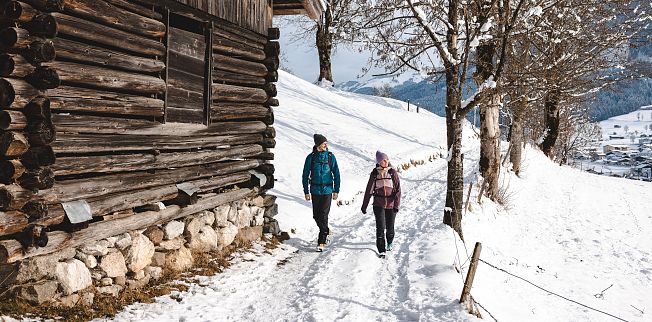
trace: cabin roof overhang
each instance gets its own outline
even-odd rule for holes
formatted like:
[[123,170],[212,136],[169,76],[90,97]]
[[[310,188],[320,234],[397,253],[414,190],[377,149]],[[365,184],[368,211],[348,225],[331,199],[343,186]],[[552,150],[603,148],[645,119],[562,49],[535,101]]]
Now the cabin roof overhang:
[[272,3],[273,15],[299,15],[303,14],[314,20],[318,19],[322,13],[325,9],[325,5],[323,0],[273,0]]

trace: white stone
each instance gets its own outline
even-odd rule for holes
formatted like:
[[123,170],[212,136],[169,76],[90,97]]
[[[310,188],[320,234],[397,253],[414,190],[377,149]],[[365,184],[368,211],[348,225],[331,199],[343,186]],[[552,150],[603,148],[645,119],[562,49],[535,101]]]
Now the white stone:
[[210,212],[212,211],[205,210],[199,213],[199,218],[201,218],[204,222],[205,225],[213,226],[215,219],[214,213]]
[[99,293],[109,295],[113,297],[118,297],[123,288],[121,286],[117,285],[110,285],[112,286],[108,286],[100,287],[96,288]]
[[133,276],[134,279],[136,280],[140,280],[144,278],[145,277],[145,273],[144,270],[140,270],[140,271],[135,272]]
[[109,243],[105,240],[102,240],[88,245],[82,246],[79,250],[84,253],[89,255],[98,256],[103,256],[107,254],[109,250],[108,247]]
[[98,281],[102,279],[102,278],[106,276],[106,273],[104,272],[93,271],[92,273],[91,271],[91,278],[94,280]]
[[47,255],[33,257],[22,261],[16,275],[16,284],[22,284],[29,281],[35,281],[40,280],[46,277],[52,278],[55,277],[55,269],[58,262],[64,260],[70,259],[74,257],[76,253],[75,248],[67,248],[67,249]]
[[125,286],[126,284],[126,276],[118,276],[114,278],[114,283],[120,286]]
[[188,217],[186,221],[186,225],[184,233],[187,237],[198,233],[203,226],[208,225],[212,225],[215,220],[215,216],[213,212],[207,211],[203,211],[199,213]]
[[227,226],[224,228],[219,229],[217,233],[217,245],[220,247],[224,247],[230,245],[233,241],[238,232],[238,227],[233,224],[229,222]]
[[238,228],[249,227],[253,216],[249,207],[242,207],[244,208],[238,210],[237,220],[234,223]]
[[266,209],[254,206],[250,209],[253,215],[251,226],[262,226],[264,222],[264,216],[265,210]]
[[170,240],[174,239],[183,234],[185,226],[184,222],[178,221],[171,221],[169,222],[163,226],[163,230],[165,235],[164,238],[166,240]]
[[107,243],[109,248],[111,248],[115,247],[115,243],[117,242],[118,238],[114,236],[112,237],[110,237],[106,238]]
[[145,277],[139,280],[127,280],[127,287],[130,289],[136,289],[141,288],[147,285],[152,277],[146,276]]
[[91,255],[81,252],[77,252],[76,256],[74,257],[80,260],[85,264],[87,268],[91,269],[96,267],[98,263],[97,259],[95,256]]
[[[57,293],[58,286],[57,282],[53,281],[49,281],[41,281],[34,283],[30,283],[24,286],[20,286],[16,295],[18,298],[23,299],[29,302],[34,305],[38,305],[55,300],[58,294]],[[1,317],[0,321],[4,321]]]
[[217,235],[215,231],[212,227],[213,226],[205,225],[199,229],[199,231],[195,234],[190,234],[188,246],[191,250],[201,252],[206,252],[217,249]]
[[162,252],[155,252],[152,258],[152,262],[151,265],[156,266],[164,266],[165,264],[165,260],[166,254]]
[[69,294],[71,295],[61,297],[55,304],[55,305],[65,307],[72,307],[76,305],[79,301],[80,297],[79,294]]
[[129,249],[127,253],[126,260],[127,266],[131,272],[135,272],[139,271],[151,263],[152,257],[155,251],[155,247],[153,243],[145,236],[141,234],[136,234],[132,239],[132,245]]
[[121,250],[123,250],[132,245],[132,238],[130,234],[126,233],[124,234],[118,236],[117,235],[118,239],[115,244],[115,248],[116,247]]
[[106,276],[113,278],[119,276],[125,276],[128,270],[126,264],[125,259],[121,252],[116,251],[108,254],[101,259],[99,266],[106,274]]
[[215,214],[215,226],[221,228],[226,227],[228,222],[228,218],[231,207],[230,205],[226,204],[213,209],[213,213]]
[[156,250],[162,250],[167,251],[172,250],[176,250],[182,247],[185,243],[185,239],[183,236],[179,236],[171,240],[165,240],[158,245],[156,246]]
[[65,294],[68,295],[88,287],[92,285],[92,281],[90,272],[84,263],[76,259],[71,259],[65,262],[60,262],[57,264],[55,274]]
[[227,215],[227,220],[235,224],[237,222],[238,208],[238,204],[237,202],[233,202],[229,208],[228,217]]
[[113,279],[109,277],[105,277],[107,278],[103,278],[100,280],[100,284],[103,286],[108,286],[113,284]]
[[171,252],[166,255],[166,267],[173,271],[182,272],[192,267],[193,263],[193,259],[191,251],[185,247],[183,247],[178,250]]
[[153,266],[149,266],[144,269],[145,273],[155,280],[157,280],[162,277],[163,269],[160,267]]
[[86,292],[82,294],[81,293],[81,297],[78,303],[79,304],[83,306],[92,306],[94,299],[95,294],[94,293]]
[[264,198],[261,196],[256,196],[251,202],[253,205],[261,208],[264,207]]

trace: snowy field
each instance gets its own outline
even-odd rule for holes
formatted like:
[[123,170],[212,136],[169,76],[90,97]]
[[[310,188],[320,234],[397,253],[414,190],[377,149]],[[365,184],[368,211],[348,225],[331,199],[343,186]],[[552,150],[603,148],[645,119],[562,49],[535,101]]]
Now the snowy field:
[[603,140],[608,140],[610,135],[626,136],[625,140],[610,142],[616,144],[630,144],[631,140],[627,137],[633,133],[652,135],[652,107],[645,107],[649,109],[635,111],[627,114],[616,116],[600,122],[600,125],[603,130]]
[[[652,105],[644,109],[638,110],[627,114],[616,116],[600,122],[599,123],[602,130],[602,140],[599,145],[599,152],[603,152],[604,145],[625,145],[629,146],[631,150],[638,150],[638,145],[641,135],[652,136]],[[631,171],[631,166],[608,164],[603,161],[577,160],[575,166],[581,170],[590,170],[607,175],[613,174],[621,175],[628,175]],[[620,136],[625,137],[622,139],[611,139],[610,136]]]
[[[652,321],[652,210],[652,183],[592,175],[569,167],[559,167],[535,150],[527,149],[521,178],[503,172],[502,181],[507,190],[508,210],[485,200],[477,204],[478,187],[474,185],[470,209],[463,221],[466,244],[462,243],[442,221],[446,183],[446,161],[440,158],[428,163],[428,157],[445,150],[445,121],[434,114],[407,112],[403,102],[319,88],[281,71],[278,86],[281,106],[275,108],[277,139],[275,167],[278,181],[272,193],[278,196],[279,210],[278,220],[292,238],[269,254],[260,244],[253,252],[239,255],[225,272],[211,277],[202,277],[186,291],[158,298],[156,303],[131,305],[115,317],[115,321],[481,321],[465,311],[458,301],[474,243],[482,241],[483,249],[472,292],[474,299],[489,311],[480,310],[486,321],[492,321],[489,312],[499,321],[618,321],[612,315],[626,321]],[[362,191],[373,165],[375,150],[386,152],[394,165],[414,160],[426,160],[425,164],[400,172],[404,198],[396,220],[396,247],[385,261],[376,257],[374,215],[360,213]],[[335,234],[334,241],[325,253],[315,253],[317,229],[312,218],[310,204],[303,199],[300,177],[304,159],[311,150],[313,133],[321,133],[329,139],[329,148],[336,156],[342,173],[341,206],[332,205],[330,224]],[[471,129],[465,130],[465,170],[466,186],[476,180],[479,145]]]

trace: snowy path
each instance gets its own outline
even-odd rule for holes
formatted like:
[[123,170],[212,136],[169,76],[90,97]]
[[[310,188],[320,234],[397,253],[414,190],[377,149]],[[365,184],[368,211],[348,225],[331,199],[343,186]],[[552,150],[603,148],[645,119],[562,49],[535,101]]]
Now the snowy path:
[[[155,304],[133,304],[115,317],[119,321],[481,321],[465,312],[457,302],[464,278],[452,268],[457,257],[465,270],[464,247],[448,227],[441,224],[446,173],[445,160],[439,159],[401,173],[403,200],[396,224],[396,248],[385,261],[376,257],[374,215],[360,213],[361,197],[377,149],[387,153],[395,164],[427,159],[445,146],[445,121],[431,114],[407,112],[405,104],[393,100],[321,89],[282,72],[278,87],[281,106],[276,110],[275,188],[270,192],[278,197],[279,213],[276,217],[284,231],[292,232],[292,238],[270,253],[260,244],[251,252],[240,254],[229,269],[213,277],[202,277],[186,291],[159,298]],[[473,188],[471,208],[462,221],[469,252],[476,240],[483,243],[482,259],[541,286],[629,321],[651,321],[652,267],[652,216],[649,207],[652,196],[652,183],[597,176],[554,164],[539,152],[528,147],[521,177],[503,172],[503,184],[511,194],[508,211],[491,202],[476,203],[478,190]],[[473,297],[501,321],[614,321],[612,317],[585,308],[540,290],[521,280],[481,263],[472,290]],[[335,235],[331,248],[325,253],[315,253],[317,229],[311,215],[311,204],[304,200],[301,189],[301,166],[311,147],[313,133],[325,134],[337,159],[343,179],[340,197],[349,204],[331,207],[330,223]],[[465,130],[465,184],[474,181],[472,173],[478,162],[478,140]]]
[[[445,159],[419,167],[416,171],[403,171],[402,184],[406,194],[396,221],[396,248],[385,261],[376,257],[374,217],[370,210],[365,216],[360,213],[361,197],[349,206],[338,207],[339,216],[331,216],[331,226],[334,232],[334,240],[325,253],[315,253],[315,241],[293,238],[270,254],[245,254],[243,259],[223,273],[212,277],[203,277],[185,293],[175,295],[176,301],[166,297],[160,298],[156,304],[134,305],[117,316],[115,320],[166,321],[198,321],[202,320],[241,321],[404,321],[408,320],[441,321],[459,320],[459,307],[447,293],[428,286],[436,283],[438,272],[450,273],[450,263],[446,268],[439,265],[420,265],[426,262],[434,243],[441,238],[451,238],[449,229],[439,224],[445,191]],[[427,186],[420,180],[432,181]]]

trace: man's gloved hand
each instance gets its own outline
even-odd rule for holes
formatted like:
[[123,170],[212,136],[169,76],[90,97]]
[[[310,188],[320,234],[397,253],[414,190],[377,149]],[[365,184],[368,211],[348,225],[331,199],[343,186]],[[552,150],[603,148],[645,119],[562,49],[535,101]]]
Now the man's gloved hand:
[[399,209],[395,208],[396,209],[393,209],[395,214],[398,213]]
[[366,214],[366,212],[367,212],[365,208],[361,208],[361,212],[364,214]]

